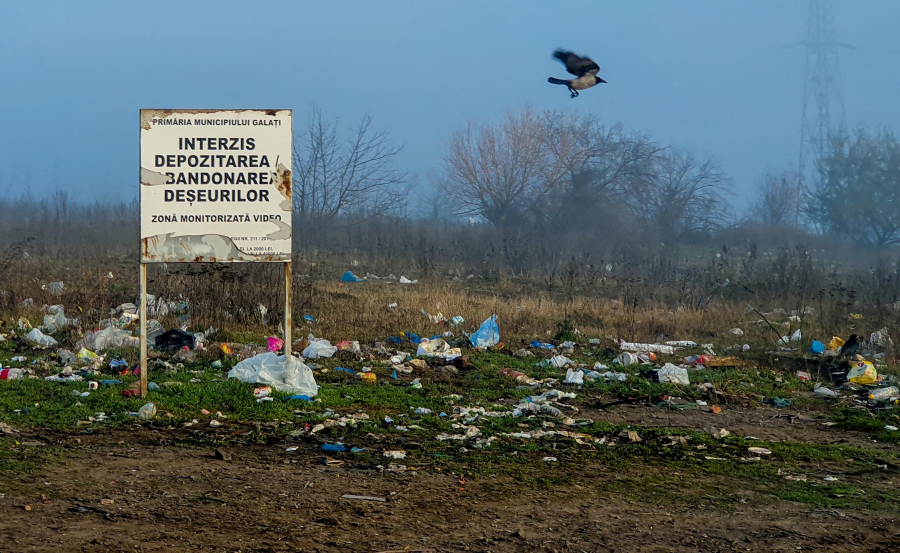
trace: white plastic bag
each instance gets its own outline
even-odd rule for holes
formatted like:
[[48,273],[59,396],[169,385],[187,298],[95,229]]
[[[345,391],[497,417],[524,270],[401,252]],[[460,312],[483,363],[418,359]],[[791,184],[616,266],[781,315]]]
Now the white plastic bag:
[[234,378],[242,382],[267,385],[286,393],[306,395],[311,398],[317,394],[318,390],[312,371],[300,360],[292,356],[285,357],[273,352],[268,352],[242,361],[235,365],[228,373],[228,378]]
[[660,344],[638,343],[633,343],[622,341],[620,344],[620,350],[628,352],[650,352],[668,354],[674,354],[676,349],[672,346]]
[[566,377],[564,383],[568,384],[583,385],[584,383],[584,375],[583,371],[579,370],[574,370],[570,368],[567,370]]
[[332,357],[337,351],[337,347],[333,346],[328,340],[315,338],[311,333],[308,337],[309,344],[308,347],[304,349],[302,353],[303,357],[307,359],[328,358]]
[[110,326],[100,331],[87,333],[83,341],[83,346],[89,350],[98,351],[109,349],[127,347],[139,347],[140,341],[139,337],[131,336],[129,331]]
[[676,366],[670,363],[666,363],[662,368],[656,372],[660,383],[667,382],[677,384],[682,384],[686,385],[690,384],[688,373],[687,369]]
[[59,343],[53,338],[46,335],[38,329],[34,328],[27,334],[26,339],[29,343],[36,344],[45,348],[56,346]]

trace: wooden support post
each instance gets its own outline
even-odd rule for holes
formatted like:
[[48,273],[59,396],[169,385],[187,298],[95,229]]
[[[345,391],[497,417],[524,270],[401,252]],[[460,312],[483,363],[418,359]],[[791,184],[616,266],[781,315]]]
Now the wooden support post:
[[292,262],[289,261],[285,263],[285,304],[284,327],[284,352],[285,356],[290,356],[292,352],[292,316],[291,312],[292,294]]
[[148,395],[148,361],[147,316],[147,266],[143,261],[140,265],[140,389],[141,397],[144,398]]

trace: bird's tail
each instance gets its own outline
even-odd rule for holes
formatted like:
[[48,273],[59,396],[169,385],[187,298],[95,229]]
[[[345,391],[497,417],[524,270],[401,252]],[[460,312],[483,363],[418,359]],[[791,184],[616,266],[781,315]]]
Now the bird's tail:
[[549,79],[548,77],[548,82],[552,84],[563,85],[568,85],[570,81],[558,79],[551,77]]

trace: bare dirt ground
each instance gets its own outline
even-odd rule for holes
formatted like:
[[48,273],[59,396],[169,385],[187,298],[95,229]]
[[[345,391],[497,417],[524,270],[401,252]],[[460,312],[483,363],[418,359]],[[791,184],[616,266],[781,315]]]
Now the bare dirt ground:
[[[231,461],[216,460],[213,448],[174,445],[178,432],[136,430],[77,436],[63,435],[46,442],[65,451],[61,458],[22,478],[13,492],[0,499],[0,551],[158,552],[163,551],[233,552],[270,551],[587,551],[900,551],[900,529],[895,512],[847,512],[788,502],[749,507],[740,493],[693,507],[633,500],[620,486],[619,474],[601,466],[556,465],[575,476],[569,483],[548,489],[524,485],[507,477],[460,477],[422,467],[420,471],[396,473],[321,464],[321,453],[309,444],[288,455],[281,446],[230,446]],[[345,494],[385,497],[384,503],[340,499]]]

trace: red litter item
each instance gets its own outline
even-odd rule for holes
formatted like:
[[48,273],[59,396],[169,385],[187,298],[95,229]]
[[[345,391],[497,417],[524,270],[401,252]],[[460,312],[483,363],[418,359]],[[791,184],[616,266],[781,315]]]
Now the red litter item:
[[498,372],[502,376],[513,377],[518,379],[525,376],[525,374],[515,370],[507,368]]
[[123,391],[122,389],[122,394],[123,398],[126,398],[138,396],[140,394],[140,390],[136,389],[124,389]]
[[810,375],[808,372],[804,371],[797,371],[796,375],[798,379],[802,380],[807,381],[810,379]]

